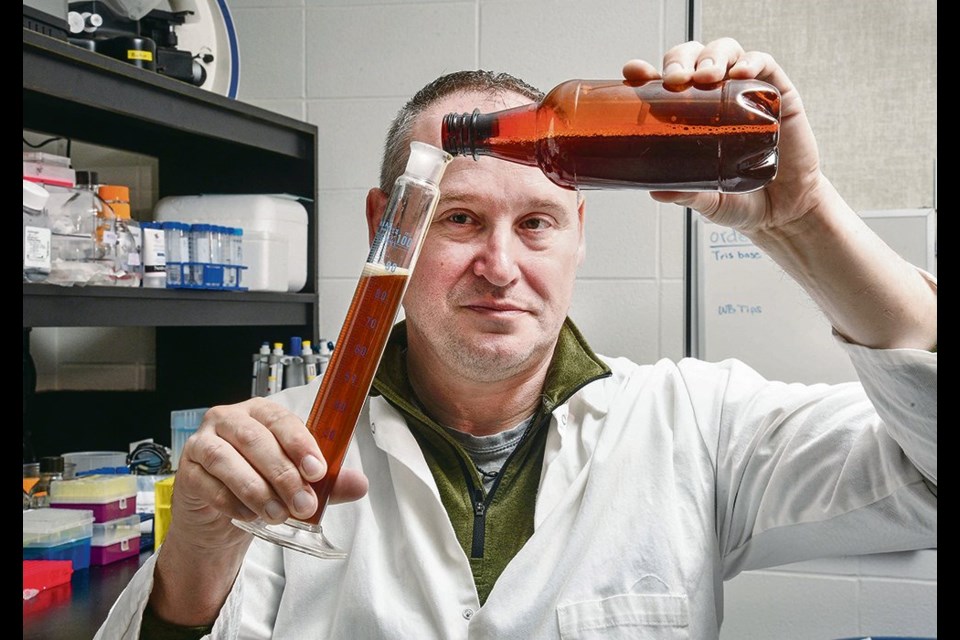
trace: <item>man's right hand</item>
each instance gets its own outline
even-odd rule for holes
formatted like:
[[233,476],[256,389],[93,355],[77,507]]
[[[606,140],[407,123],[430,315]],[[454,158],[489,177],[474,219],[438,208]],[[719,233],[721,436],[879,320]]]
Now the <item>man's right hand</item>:
[[[328,469],[316,442],[300,418],[278,404],[263,398],[254,398],[240,403],[210,408],[198,429],[185,443],[179,462],[173,494],[171,524],[158,555],[154,589],[150,601],[155,615],[171,623],[192,626],[208,624],[214,620],[235,579],[252,537],[232,524],[232,518],[248,521],[258,518],[277,524],[292,516],[305,519],[317,512],[318,502],[310,483],[320,481]],[[367,493],[367,479],[358,471],[343,469],[338,477],[330,502],[354,501]]]

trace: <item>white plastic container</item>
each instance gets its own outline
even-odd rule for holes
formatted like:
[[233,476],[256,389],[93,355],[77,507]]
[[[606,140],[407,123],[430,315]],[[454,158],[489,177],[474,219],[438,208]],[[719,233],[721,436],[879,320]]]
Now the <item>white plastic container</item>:
[[224,225],[243,229],[243,259],[248,268],[242,272],[240,286],[250,290],[299,292],[304,286],[307,278],[308,218],[306,209],[295,197],[286,195],[255,195],[216,195],[168,196],[158,201],[154,213],[154,220]]
[[74,475],[78,476],[87,475],[93,472],[101,474],[117,473],[120,469],[127,470],[126,452],[120,451],[86,451],[82,452],[70,452],[62,454],[65,463],[74,463]]
[[241,273],[239,285],[253,291],[287,291],[289,286],[289,269],[287,251],[288,241],[281,232],[245,231],[243,251],[245,264],[248,268]]

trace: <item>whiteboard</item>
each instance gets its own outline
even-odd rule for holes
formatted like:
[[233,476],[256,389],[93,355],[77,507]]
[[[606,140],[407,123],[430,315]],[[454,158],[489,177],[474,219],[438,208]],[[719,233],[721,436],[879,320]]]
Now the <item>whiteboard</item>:
[[[689,288],[688,319],[691,324],[691,355],[709,361],[738,357],[770,379],[806,383],[825,382],[832,383],[856,380],[855,372],[846,355],[832,337],[830,324],[804,290],[744,235],[695,216],[692,224],[691,243],[693,283]],[[936,209],[863,211],[861,218],[906,260],[936,275]]]

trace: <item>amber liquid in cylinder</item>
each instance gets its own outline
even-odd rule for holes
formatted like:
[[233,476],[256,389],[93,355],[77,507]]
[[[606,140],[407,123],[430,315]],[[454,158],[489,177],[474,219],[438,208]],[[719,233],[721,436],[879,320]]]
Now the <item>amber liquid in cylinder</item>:
[[319,445],[328,466],[326,477],[312,485],[318,498],[319,506],[317,512],[307,521],[317,525],[321,519],[353,435],[354,430],[396,317],[409,277],[409,271],[399,268],[391,272],[381,265],[368,263],[363,270],[345,320],[307,421],[307,426]]

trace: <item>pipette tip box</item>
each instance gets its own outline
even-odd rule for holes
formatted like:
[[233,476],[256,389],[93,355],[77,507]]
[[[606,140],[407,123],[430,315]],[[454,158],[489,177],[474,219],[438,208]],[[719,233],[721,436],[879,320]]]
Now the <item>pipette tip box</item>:
[[109,564],[130,557],[138,555],[140,550],[140,518],[137,514],[105,523],[94,523],[92,530],[90,564],[96,566]]
[[72,509],[89,510],[93,512],[95,522],[102,523],[132,516],[136,513],[137,480],[135,475],[92,475],[74,479],[54,481],[51,485],[49,502],[51,507],[63,509]]
[[74,571],[90,567],[91,545],[94,519],[92,511],[71,509],[44,508],[23,511],[23,560],[70,560]]

